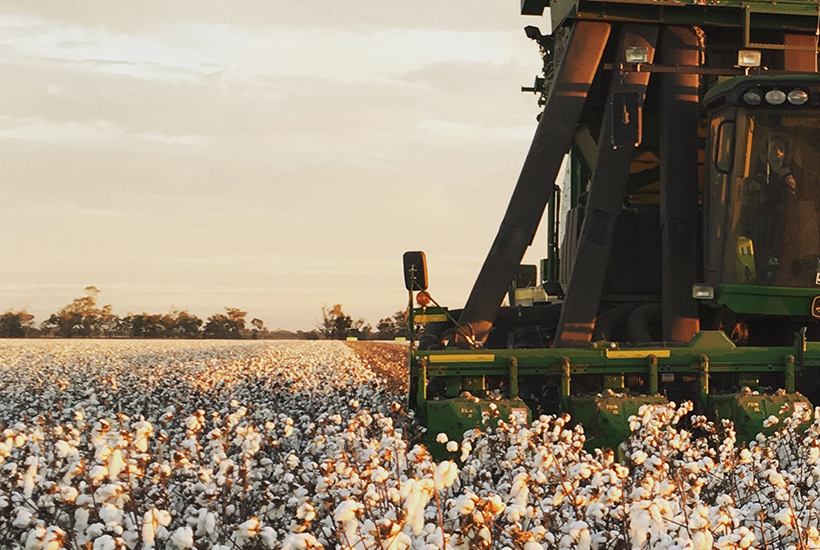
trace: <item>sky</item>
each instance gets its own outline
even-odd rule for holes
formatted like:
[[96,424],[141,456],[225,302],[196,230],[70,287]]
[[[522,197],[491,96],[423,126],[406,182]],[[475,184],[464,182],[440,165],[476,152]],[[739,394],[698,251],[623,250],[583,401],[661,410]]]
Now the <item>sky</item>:
[[[518,0],[415,0],[310,0],[306,2],[179,0],[147,2],[9,0],[0,16],[0,167],[0,259],[0,311],[27,309],[38,323],[94,285],[116,314],[187,310],[204,318],[234,306],[264,320],[268,329],[311,330],[322,320],[322,307],[342,303],[345,313],[373,324],[407,306],[400,259],[405,250],[426,251],[431,295],[444,306],[463,306],[501,221],[536,126],[537,97],[519,91],[532,83],[541,66],[536,44],[524,36],[523,27],[532,23],[548,31],[547,19],[520,16]],[[546,253],[542,229],[526,257],[534,263]]]

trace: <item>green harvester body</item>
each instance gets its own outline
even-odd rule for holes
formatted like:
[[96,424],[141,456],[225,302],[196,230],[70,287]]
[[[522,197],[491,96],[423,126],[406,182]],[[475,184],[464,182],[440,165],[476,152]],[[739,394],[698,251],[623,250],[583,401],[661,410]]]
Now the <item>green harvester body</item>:
[[[522,15],[542,16],[549,7],[553,28],[548,34],[527,26],[527,36],[537,42],[544,60],[543,72],[526,91],[537,93],[542,110],[533,141],[496,237],[463,310],[438,305],[428,288],[426,259],[422,252],[405,253],[404,271],[412,336],[410,350],[410,405],[427,429],[427,442],[438,457],[451,456],[435,438],[441,432],[458,441],[467,430],[492,428],[500,421],[529,422],[537,415],[567,413],[584,427],[588,446],[615,448],[630,435],[630,418],[647,405],[693,401],[696,413],[733,421],[740,441],[747,442],[796,411],[804,413],[820,402],[820,82],[817,38],[820,34],[820,5],[816,1],[660,0],[655,1],[521,0]],[[547,256],[537,267],[519,265],[546,212]]]

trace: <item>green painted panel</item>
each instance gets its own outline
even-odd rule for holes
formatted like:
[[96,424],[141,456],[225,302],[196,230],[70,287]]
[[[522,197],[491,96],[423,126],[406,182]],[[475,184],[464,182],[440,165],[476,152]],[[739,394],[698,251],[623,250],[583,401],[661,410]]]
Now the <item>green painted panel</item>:
[[[755,395],[750,391],[741,393],[710,396],[709,402],[717,420],[728,419],[733,421],[739,442],[749,442],[759,433],[770,435],[780,427],[780,422],[792,414],[797,409],[806,409],[811,410],[811,403],[800,393],[789,393],[780,392],[774,395]],[[779,422],[767,427],[763,423],[772,416],[776,417]]]
[[811,308],[812,302],[816,296],[820,296],[820,289],[808,288],[810,289],[779,287],[767,287],[748,285],[738,285],[722,284],[716,286],[715,295],[716,303],[727,306],[737,313],[803,316],[811,316]]
[[600,448],[608,448],[616,450],[619,444],[624,441],[630,436],[629,417],[638,414],[639,409],[644,405],[651,404],[661,405],[667,403],[667,398],[660,396],[632,396],[624,394],[612,394],[592,396],[572,397],[570,401],[570,413],[573,421],[582,425],[587,439],[586,444],[587,449]]
[[445,446],[435,440],[439,433],[446,433],[449,439],[460,443],[465,432],[476,428],[483,429],[482,416],[486,412],[491,418],[500,418],[506,421],[514,413],[527,423],[531,422],[531,412],[525,403],[519,399],[504,399],[496,400],[458,397],[453,399],[429,400],[425,403],[427,421],[426,425],[427,431],[423,441],[431,453],[437,459],[452,458],[459,453],[448,453]]

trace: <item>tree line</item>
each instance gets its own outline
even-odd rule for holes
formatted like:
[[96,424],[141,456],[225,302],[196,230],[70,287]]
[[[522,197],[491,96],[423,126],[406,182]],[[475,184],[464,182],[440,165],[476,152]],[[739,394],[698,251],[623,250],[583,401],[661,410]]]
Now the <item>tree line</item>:
[[33,316],[24,310],[15,311],[9,310],[0,315],[0,338],[133,338],[156,339],[343,339],[351,338],[366,339],[392,339],[406,335],[406,325],[403,321],[404,312],[398,312],[391,317],[380,320],[375,331],[362,320],[355,321],[342,310],[342,306],[337,304],[330,308],[322,307],[323,321],[312,331],[268,330],[261,319],[254,318],[247,322],[247,312],[227,306],[224,312],[211,315],[204,320],[186,311],[175,310],[165,314],[131,313],[123,317],[114,314],[110,305],[98,305],[99,290],[93,286],[85,288],[85,295],[74,300],[37,325]]

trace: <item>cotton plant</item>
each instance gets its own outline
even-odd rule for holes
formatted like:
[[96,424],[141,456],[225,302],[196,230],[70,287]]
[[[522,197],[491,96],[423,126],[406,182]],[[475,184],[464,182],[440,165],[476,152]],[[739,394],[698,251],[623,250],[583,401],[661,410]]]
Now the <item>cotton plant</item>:
[[[362,426],[384,424],[384,413],[400,418],[402,406],[387,400],[382,383],[346,346],[331,342],[308,345],[304,343],[145,343],[73,342],[25,344],[14,342],[0,350],[0,469],[0,513],[0,540],[23,548],[62,545],[69,547],[164,548],[277,547],[283,544],[291,522],[291,509],[310,521],[308,494],[314,489],[318,462],[302,463],[303,450],[314,450],[319,458],[328,440],[323,424],[331,426],[330,432],[345,432],[350,415],[360,415]],[[332,410],[340,400],[347,405],[319,421],[317,411]],[[341,449],[345,440],[330,443]]]
[[585,432],[566,415],[543,416],[526,425],[488,410],[482,430],[470,430],[461,438],[436,437],[451,456],[438,462],[417,441],[418,427],[411,422],[402,395],[396,395],[344,344],[337,342],[14,342],[0,344],[0,547],[55,550],[61,548],[104,550],[134,549],[419,550],[606,548],[687,549],[820,548],[818,482],[820,478],[820,424],[807,416],[768,421],[779,431],[740,446],[730,423],[714,424],[694,414],[690,403],[644,406],[630,421],[633,436],[617,451],[585,451]]

